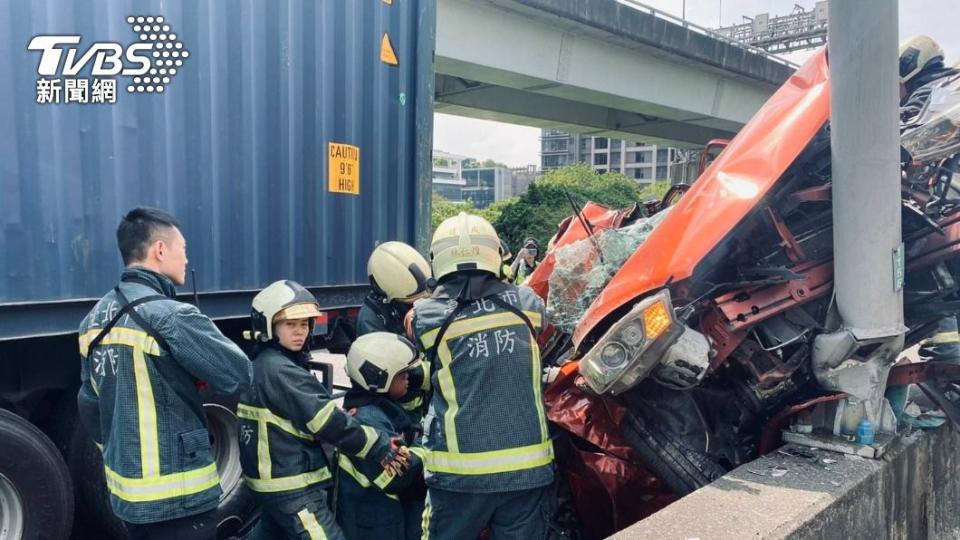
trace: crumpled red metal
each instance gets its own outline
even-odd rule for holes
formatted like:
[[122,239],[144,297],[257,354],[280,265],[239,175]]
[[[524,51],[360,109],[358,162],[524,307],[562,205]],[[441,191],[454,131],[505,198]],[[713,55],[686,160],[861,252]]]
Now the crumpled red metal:
[[658,478],[644,467],[639,457],[624,438],[619,427],[626,410],[615,401],[589,392],[578,374],[578,362],[571,362],[562,367],[558,376],[545,393],[548,419],[571,435],[557,442],[564,447],[557,449],[561,460],[561,473],[569,483],[584,539],[604,538],[663,508],[678,498],[666,488]]
[[599,324],[624,305],[645,294],[671,283],[677,283],[692,276],[696,267],[758,204],[829,118],[829,72],[825,48],[815,54],[780,87],[743,128],[614,276],[583,316],[573,335],[574,343],[578,348]]

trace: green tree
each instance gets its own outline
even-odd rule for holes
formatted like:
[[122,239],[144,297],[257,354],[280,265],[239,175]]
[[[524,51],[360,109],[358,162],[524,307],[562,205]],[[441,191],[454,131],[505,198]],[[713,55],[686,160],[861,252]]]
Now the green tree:
[[488,158],[482,161],[482,166],[487,168],[500,167],[506,168],[507,166],[504,164]]
[[516,252],[525,238],[534,237],[544,250],[547,242],[557,230],[557,225],[566,217],[574,213],[566,196],[567,191],[581,207],[589,200],[613,208],[624,208],[652,199],[660,199],[669,187],[668,182],[657,183],[645,188],[641,187],[637,182],[617,172],[599,174],[588,165],[581,163],[550,171],[530,185],[526,193],[519,197],[498,203],[497,216],[493,222],[503,240]]

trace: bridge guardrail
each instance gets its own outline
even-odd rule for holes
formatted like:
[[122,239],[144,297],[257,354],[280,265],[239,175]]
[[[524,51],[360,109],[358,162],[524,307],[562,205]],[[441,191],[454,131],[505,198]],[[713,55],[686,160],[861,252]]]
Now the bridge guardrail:
[[639,11],[647,12],[654,16],[668,21],[675,24],[737,47],[745,49],[762,56],[770,60],[787,66],[793,69],[797,69],[799,65],[769,52],[763,49],[723,35],[713,30],[703,27],[671,14],[652,7],[635,0],[617,0],[618,3],[630,7]]

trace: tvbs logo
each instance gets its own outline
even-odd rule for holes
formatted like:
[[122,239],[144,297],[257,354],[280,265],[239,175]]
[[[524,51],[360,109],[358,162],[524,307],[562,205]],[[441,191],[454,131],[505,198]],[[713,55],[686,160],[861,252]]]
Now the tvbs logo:
[[[128,16],[127,21],[140,40],[126,46],[113,42],[95,42],[84,48],[80,47],[81,35],[39,35],[32,38],[26,49],[39,52],[37,89],[37,104],[81,103],[115,103],[117,99],[117,76],[129,77],[126,87],[127,93],[163,93],[190,54],[162,16]],[[78,77],[87,71],[91,77]]]

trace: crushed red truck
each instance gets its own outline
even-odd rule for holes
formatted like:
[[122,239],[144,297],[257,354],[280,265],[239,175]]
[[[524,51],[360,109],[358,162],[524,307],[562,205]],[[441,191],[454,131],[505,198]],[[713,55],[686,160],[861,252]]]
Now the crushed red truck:
[[[548,255],[527,284],[547,301],[554,327],[541,339],[543,365],[560,368],[545,394],[549,418],[557,429],[556,445],[562,472],[561,523],[579,529],[585,537],[600,538],[618,530],[781,444],[780,432],[799,411],[847,397],[819,385],[813,355],[814,337],[838,325],[834,314],[830,133],[830,82],[826,51],[821,51],[800,68],[769,100],[689,188],[674,190],[662,200],[625,209],[610,209],[591,203],[560,224]],[[932,335],[937,320],[956,312],[960,218],[955,201],[931,194],[950,192],[957,133],[956,110],[938,115],[929,111],[926,134],[939,125],[937,151],[925,151],[924,161],[904,160],[902,190],[903,241],[906,249],[904,303],[907,348]],[[943,378],[957,377],[952,366],[904,365],[891,371],[888,386],[925,381],[935,367]],[[905,145],[919,137],[904,131]]]

